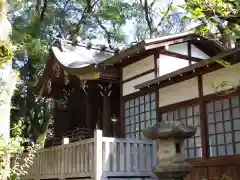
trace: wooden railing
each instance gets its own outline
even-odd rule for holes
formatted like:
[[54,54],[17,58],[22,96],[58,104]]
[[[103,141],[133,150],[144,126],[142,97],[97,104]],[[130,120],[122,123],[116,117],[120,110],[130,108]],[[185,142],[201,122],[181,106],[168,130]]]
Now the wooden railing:
[[60,178],[65,179],[63,178],[80,177],[90,177],[93,172],[93,168],[94,156],[93,154],[94,150],[94,138],[63,145],[40,150],[36,153],[33,164],[30,168],[27,176],[23,179],[51,179]]
[[92,138],[93,136],[93,132],[95,131],[91,129],[81,128],[76,128],[75,130],[67,132],[67,133],[60,134],[59,136],[55,137],[54,137],[51,139],[47,140],[46,145],[46,147],[57,146],[55,145],[60,145],[63,138],[69,138],[69,141],[72,142],[83,140],[88,138]]
[[120,177],[127,176],[136,176],[145,177],[152,176],[151,170],[152,166],[156,164],[156,154],[154,144],[152,141],[142,140],[119,139],[115,138],[110,138],[102,137],[102,154],[103,176],[106,177],[112,177],[116,176]]
[[149,177],[153,176],[151,172],[152,166],[156,164],[156,158],[155,145],[152,141],[138,140],[133,140],[113,138],[102,137],[102,131],[97,129],[94,133],[94,138],[84,140],[68,144],[40,150],[36,153],[32,167],[28,170],[28,175],[21,179],[30,179],[34,180],[45,179],[55,179],[78,178],[94,179],[98,180],[107,178],[108,177]]

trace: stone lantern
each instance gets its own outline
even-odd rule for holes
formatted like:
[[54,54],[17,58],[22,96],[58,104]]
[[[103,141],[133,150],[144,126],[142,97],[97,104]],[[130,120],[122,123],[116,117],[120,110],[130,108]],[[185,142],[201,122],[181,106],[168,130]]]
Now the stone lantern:
[[197,127],[193,125],[188,127],[184,125],[179,121],[163,121],[157,123],[153,126],[143,131],[144,136],[148,139],[157,140],[157,148],[158,162],[156,166],[152,172],[158,177],[162,180],[182,180],[191,170],[192,172],[193,165],[186,161],[184,154],[184,139],[192,136],[196,133]]

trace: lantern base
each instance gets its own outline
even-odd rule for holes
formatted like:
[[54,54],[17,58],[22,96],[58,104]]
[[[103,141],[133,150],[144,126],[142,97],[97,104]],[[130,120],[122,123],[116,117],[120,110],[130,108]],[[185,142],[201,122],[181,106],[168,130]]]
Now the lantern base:
[[182,161],[184,162],[170,162],[158,164],[152,171],[159,179],[164,180],[183,180],[186,175],[190,172],[192,171],[193,165],[185,161],[186,162]]

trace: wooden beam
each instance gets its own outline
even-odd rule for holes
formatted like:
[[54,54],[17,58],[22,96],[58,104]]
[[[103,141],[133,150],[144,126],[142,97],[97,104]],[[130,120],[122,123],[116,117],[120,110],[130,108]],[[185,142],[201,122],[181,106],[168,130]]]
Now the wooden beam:
[[192,59],[191,61],[192,56],[191,49],[191,44],[189,41],[187,44],[187,50],[189,61],[189,65],[192,64]]
[[187,60],[190,61],[199,62],[203,60],[205,59],[203,59],[194,57],[188,56],[190,55],[185,55],[169,51],[164,51],[161,53],[168,56],[175,57],[181,59]]
[[112,89],[111,84],[103,85],[101,85],[99,84],[101,90],[100,91],[101,96],[102,94],[103,102],[103,107],[102,124],[103,134],[106,138],[107,137],[111,136],[110,127],[111,122],[110,115],[111,112],[110,97]]
[[81,87],[84,92],[84,96],[85,108],[85,124],[86,128],[91,129],[91,113],[90,98],[89,88],[88,86],[85,88]]
[[155,87],[156,99],[156,119],[157,123],[159,121],[161,121],[160,111],[159,102],[159,88],[157,87]]
[[120,62],[116,65],[114,66],[117,68],[123,68],[127,66],[143,59],[149,56],[154,55],[155,52],[159,52],[158,53],[164,50],[164,47],[159,47],[161,48],[156,49],[158,50],[154,49],[148,50],[140,53],[140,52],[137,54],[131,57],[132,56],[126,57],[127,58],[121,60],[121,62]]
[[145,47],[145,50],[154,49],[165,46],[165,45],[169,45],[183,43],[187,41],[191,40],[195,38],[194,36],[186,36],[188,37],[176,38],[169,41],[165,41],[157,43],[157,42],[147,44]]
[[207,130],[208,128],[206,124],[207,121],[205,111],[205,105],[203,99],[203,88],[202,75],[199,75],[198,78],[198,83],[199,99],[200,115],[200,121],[201,135],[202,151],[202,155],[204,159],[207,159],[208,153],[208,145]]
[[158,64],[159,66],[158,61],[159,57],[159,53],[155,53],[154,56],[154,67],[155,77],[157,77],[158,73],[158,68],[159,70]]
[[[124,129],[125,131],[124,124],[125,123],[124,116],[124,107],[123,92],[123,83],[120,83],[120,137],[124,137]],[[120,77],[122,81],[122,68],[121,70],[121,77]]]

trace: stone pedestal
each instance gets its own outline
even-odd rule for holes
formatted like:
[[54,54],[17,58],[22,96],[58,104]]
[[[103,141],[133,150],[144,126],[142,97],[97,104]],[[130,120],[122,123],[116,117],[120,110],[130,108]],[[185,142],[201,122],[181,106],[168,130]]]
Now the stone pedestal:
[[177,121],[163,121],[159,122],[152,127],[150,127],[143,132],[144,136],[149,139],[156,140],[157,142],[157,148],[158,162],[156,167],[152,171],[159,179],[164,180],[182,180],[191,170],[192,172],[193,165],[186,161],[184,155],[184,139],[192,136],[196,133],[197,127],[195,126],[190,126],[188,127]]

